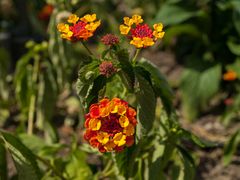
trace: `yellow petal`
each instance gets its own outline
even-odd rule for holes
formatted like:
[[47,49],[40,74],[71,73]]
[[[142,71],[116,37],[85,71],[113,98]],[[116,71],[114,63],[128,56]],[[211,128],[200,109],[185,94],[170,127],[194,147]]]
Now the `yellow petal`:
[[143,37],[143,45],[146,46],[150,46],[154,45],[154,42],[152,38],[145,37],[144,39]]
[[132,18],[133,22],[137,24],[139,24],[143,22],[143,20],[141,16],[139,15],[133,15]]
[[118,108],[118,114],[120,115],[124,115],[125,114],[127,109],[126,108],[126,107],[122,105],[118,105],[117,110]]
[[162,23],[157,23],[159,24],[154,24],[153,27],[155,31],[160,32],[162,31],[163,27]]
[[120,133],[115,134],[115,136],[113,138],[113,142],[118,146],[123,146],[126,142],[126,135],[125,135],[120,132]]
[[133,40],[130,41],[130,44],[134,45],[136,48],[142,48],[143,47],[143,43],[141,38],[134,37]]
[[124,17],[123,20],[124,18],[124,24],[128,26],[131,26],[133,24],[133,20],[128,17]]
[[163,38],[164,34],[166,33],[164,32],[160,32],[154,31],[153,34],[155,38],[159,39]]
[[129,123],[129,125],[123,129],[123,133],[127,135],[125,136],[130,136],[134,134],[135,132],[134,126],[133,125]]
[[101,127],[101,120],[97,119],[91,119],[89,122],[89,129],[94,130],[92,131],[96,131],[100,129]]
[[71,14],[68,19],[68,22],[71,23],[76,24],[76,23],[79,19],[79,17],[75,14]]
[[119,122],[122,128],[123,127],[127,127],[129,125],[129,121],[127,117],[126,116],[122,116],[119,118]]
[[109,139],[109,134],[105,132],[99,132],[97,136],[97,139],[100,143],[104,144],[108,143]]
[[112,151],[116,146],[116,144],[112,141],[107,141],[109,142],[105,144],[104,147],[107,151]]
[[130,29],[130,27],[124,25],[120,25],[119,29],[121,33],[121,34],[126,35],[129,33]]
[[67,24],[61,23],[57,25],[57,28],[59,32],[68,33],[69,30],[70,32],[69,27],[69,25]]
[[92,32],[96,30],[97,28],[101,23],[100,19],[99,21],[94,22],[90,22],[92,23],[86,25],[85,28],[90,31],[92,31]]
[[87,14],[82,18],[81,19],[82,21],[87,22],[92,22],[96,20],[96,14],[91,14],[93,15]]

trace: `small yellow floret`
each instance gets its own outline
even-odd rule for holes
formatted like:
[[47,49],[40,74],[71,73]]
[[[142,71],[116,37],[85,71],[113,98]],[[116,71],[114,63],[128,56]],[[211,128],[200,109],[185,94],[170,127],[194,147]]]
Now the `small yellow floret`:
[[70,23],[75,24],[76,24],[79,19],[79,17],[75,14],[71,14],[68,19],[67,21]]

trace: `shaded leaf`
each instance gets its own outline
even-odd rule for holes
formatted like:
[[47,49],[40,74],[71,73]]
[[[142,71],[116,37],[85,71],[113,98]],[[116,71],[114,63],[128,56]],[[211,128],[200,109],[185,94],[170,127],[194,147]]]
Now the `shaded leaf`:
[[8,133],[1,131],[1,137],[3,140],[7,149],[8,149],[14,161],[18,174],[18,179],[21,180],[37,180],[41,179],[41,174],[39,168],[37,164],[36,159],[33,153],[15,137],[12,135]]
[[7,170],[7,163],[6,150],[4,146],[1,142],[1,138],[0,140],[0,179],[2,180],[6,180],[7,178],[8,171]]
[[152,82],[155,94],[161,98],[163,104],[166,111],[170,114],[170,111],[171,113],[173,107],[172,103],[173,97],[173,92],[167,81],[163,75],[162,75],[157,66],[156,66],[149,61],[143,58],[138,62],[137,66],[141,66],[143,68],[150,74],[151,82]]
[[137,113],[138,111],[137,117],[139,121],[139,123],[137,127],[137,137],[139,138],[148,134],[152,127],[155,119],[156,99],[153,89],[149,81],[151,80],[147,80],[145,75],[143,74],[147,73],[142,69],[144,68],[136,67],[134,68],[136,75],[138,85],[135,89],[136,93],[138,107],[137,105]]

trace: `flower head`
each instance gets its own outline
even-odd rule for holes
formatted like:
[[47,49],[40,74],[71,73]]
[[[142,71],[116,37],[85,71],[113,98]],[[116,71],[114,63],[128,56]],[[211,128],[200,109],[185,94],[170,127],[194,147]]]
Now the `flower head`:
[[235,71],[231,70],[227,71],[223,76],[223,80],[228,81],[233,81],[237,79],[237,73]]
[[112,76],[116,71],[117,73],[117,68],[113,66],[115,65],[111,64],[113,63],[109,61],[103,61],[99,66],[99,70],[101,75],[106,76],[107,78]]
[[86,131],[84,135],[84,139],[88,141],[91,146],[98,148],[100,152],[107,152],[114,151],[118,152],[122,151],[126,147],[128,147],[134,144],[134,139],[135,127],[137,123],[136,116],[136,112],[134,108],[129,107],[127,102],[122,100],[118,98],[113,98],[112,100],[105,98],[98,103],[90,106],[89,113],[84,117],[86,118],[85,125]]
[[101,42],[105,45],[112,46],[119,43],[119,38],[115,35],[111,34],[107,34],[101,38]]
[[97,28],[100,26],[101,22],[99,19],[97,22],[96,15],[97,14],[91,14],[93,15],[88,14],[80,18],[77,15],[73,14],[69,16],[67,22],[70,24],[59,23],[57,26],[58,31],[61,33],[61,37],[64,39],[66,39],[73,42],[81,40],[86,40],[91,37],[92,37]]
[[150,26],[146,24],[142,24],[143,22],[143,20],[141,16],[137,15],[133,15],[132,18],[126,17],[123,18],[124,22],[124,24],[120,25],[119,29],[121,33],[121,34],[125,35],[131,39],[130,44],[134,45],[137,48],[141,48],[148,47],[154,45],[157,40],[163,38],[165,32],[161,31],[163,30],[163,26],[161,23],[155,24],[153,25],[153,29],[149,27]]

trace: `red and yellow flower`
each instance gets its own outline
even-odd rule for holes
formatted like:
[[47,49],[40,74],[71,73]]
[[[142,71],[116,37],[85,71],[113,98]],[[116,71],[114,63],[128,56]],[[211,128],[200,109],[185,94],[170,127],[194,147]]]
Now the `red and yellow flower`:
[[70,41],[73,41],[86,40],[91,37],[92,37],[97,28],[100,26],[101,22],[100,20],[97,20],[96,14],[91,14],[93,15],[88,14],[82,17],[81,18],[74,14],[73,14],[68,17],[68,24],[62,23],[58,24],[57,27],[58,31],[61,33],[61,37]]
[[142,24],[143,22],[143,20],[141,16],[139,15],[133,15],[132,18],[126,17],[123,18],[124,22],[124,24],[120,25],[119,29],[121,33],[121,34],[126,35],[130,40],[131,38],[130,44],[134,45],[137,48],[141,48],[148,47],[154,45],[157,40],[158,39],[162,39],[164,35],[165,32],[163,32],[163,26],[161,23],[155,24],[153,25],[153,29],[152,29],[146,24]]
[[120,152],[126,147],[132,146],[134,143],[135,126],[137,125],[136,112],[133,108],[129,106],[127,102],[118,98],[114,98],[111,100],[107,98],[103,98],[99,103],[93,104],[91,106],[87,115],[86,113],[85,120],[86,118],[85,125],[86,131],[84,135],[84,139],[88,141],[91,146],[98,148],[100,152],[109,152],[113,151]]

